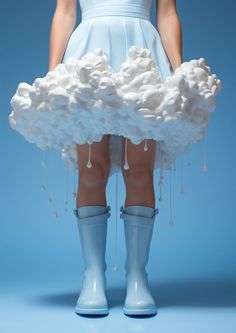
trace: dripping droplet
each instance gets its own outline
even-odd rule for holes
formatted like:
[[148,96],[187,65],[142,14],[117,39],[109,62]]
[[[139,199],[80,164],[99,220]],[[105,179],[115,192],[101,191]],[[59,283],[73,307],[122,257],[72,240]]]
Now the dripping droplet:
[[173,183],[172,177],[173,167],[173,163],[172,163],[170,171],[170,196],[169,200],[170,210],[170,218],[168,224],[171,226],[173,226],[174,222],[172,218],[172,181]]
[[52,197],[50,195],[48,198],[48,202],[51,203],[52,201]]
[[91,168],[92,167],[91,158],[91,143],[88,143],[89,147],[89,155],[87,164],[87,168]]
[[184,190],[183,177],[184,179],[183,174],[183,157],[181,157],[181,187],[180,194],[184,194],[185,193]]
[[75,181],[76,183],[75,178],[75,174],[76,174],[74,169],[73,178],[73,188],[72,195],[75,199],[77,196],[76,188]]
[[45,166],[45,160],[42,160],[41,163],[41,167],[44,168]]
[[43,184],[41,187],[41,191],[46,191],[46,188]]
[[125,144],[125,162],[123,166],[123,167],[125,170],[129,169],[129,165],[127,159],[127,139],[126,137]]
[[159,201],[163,202],[161,201],[163,201],[162,192],[162,182],[160,179],[158,185],[160,186],[160,190]]
[[127,162],[126,162],[123,167],[125,170],[129,169],[129,166]]
[[147,143],[147,139],[145,139],[144,151],[147,151],[148,149]]
[[57,219],[59,215],[57,211],[55,211],[54,214]]

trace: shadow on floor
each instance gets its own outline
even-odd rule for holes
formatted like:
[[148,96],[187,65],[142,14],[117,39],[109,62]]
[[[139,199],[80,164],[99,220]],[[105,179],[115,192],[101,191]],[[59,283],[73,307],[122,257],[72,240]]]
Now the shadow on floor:
[[[220,280],[218,281],[187,281],[167,283],[158,283],[156,286],[150,283],[150,287],[158,308],[173,306],[206,307],[236,307],[236,282],[232,280]],[[56,293],[36,295],[30,298],[30,302],[38,305],[67,306],[69,307],[74,306],[79,295],[79,291],[73,291],[67,292],[59,291]],[[118,288],[111,288],[107,290],[107,295],[109,306],[109,308],[119,306],[123,306],[125,295],[125,289],[117,287]]]

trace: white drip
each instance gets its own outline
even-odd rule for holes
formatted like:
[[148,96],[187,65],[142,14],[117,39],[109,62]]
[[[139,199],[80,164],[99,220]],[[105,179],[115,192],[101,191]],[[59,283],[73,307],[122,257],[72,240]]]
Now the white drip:
[[204,172],[208,171],[207,155],[207,126],[204,132],[203,141],[203,165],[202,169]]
[[174,221],[172,217],[172,178],[173,164],[172,165],[170,172],[170,203],[169,201],[170,205],[170,216],[169,223],[168,221],[169,226],[174,226]]
[[46,162],[45,151],[42,151],[41,169],[41,191],[46,191],[45,180],[45,176],[44,172],[46,164]]
[[147,151],[148,149],[147,143],[147,139],[145,139],[144,151]]
[[125,170],[129,169],[129,165],[127,159],[127,138],[125,138],[125,165],[124,163],[123,167]]
[[[53,199],[51,195],[50,194],[49,192],[48,197],[48,203],[50,203],[50,205],[53,201]],[[48,157],[48,163],[47,161],[48,169],[49,170],[50,163],[50,159]],[[49,188],[49,186],[46,187]]]
[[73,190],[72,194],[75,199],[77,195],[75,181],[76,168],[73,173]]
[[[47,152],[43,151],[42,152],[43,157],[42,155],[41,166],[41,190],[46,192],[47,190],[47,188],[45,182],[45,168],[48,163],[46,163],[46,153]],[[50,205],[53,201],[53,199],[51,195],[49,193],[48,198],[48,203],[50,203]]]
[[118,172],[117,170],[116,177],[116,216],[115,233],[115,262],[113,267],[113,271],[117,272],[118,270],[118,261],[117,250],[118,246],[117,241],[117,236],[118,220]]
[[183,174],[183,156],[181,156],[181,183],[180,194],[184,194],[185,192],[184,193],[184,188],[183,177],[184,179]]
[[161,161],[160,166],[160,171],[158,184],[160,189],[159,201],[163,201],[162,193],[163,179],[164,179],[163,174],[163,157],[162,150],[160,150],[160,157]]
[[92,167],[91,158],[91,144],[93,143],[88,143],[89,147],[89,153],[87,165],[87,168],[91,168]]
[[[49,158],[47,161],[46,155],[46,151],[43,150],[42,152],[41,169],[41,186],[40,184],[41,191],[47,192],[48,194],[48,198],[47,200],[49,204],[52,204],[54,200],[53,199],[52,195],[50,194],[48,190],[48,186],[46,186],[45,175],[45,169],[48,164],[49,167]],[[68,209],[68,186],[69,168],[68,161],[66,161],[66,193],[65,198],[66,196],[65,203],[65,210],[67,213]],[[59,214],[57,209],[55,209],[53,214],[57,219],[59,216]],[[73,195],[75,195],[76,197],[75,186],[75,177],[74,180],[74,186]]]
[[65,206],[65,210],[67,213],[68,209],[68,171],[69,173],[68,168],[68,161],[66,161],[66,193]]

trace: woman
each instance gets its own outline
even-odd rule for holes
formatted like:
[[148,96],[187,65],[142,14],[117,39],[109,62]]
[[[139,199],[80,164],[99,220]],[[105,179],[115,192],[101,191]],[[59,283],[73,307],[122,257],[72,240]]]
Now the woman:
[[[107,206],[106,195],[106,187],[109,175],[110,162],[109,151],[110,134],[106,134],[100,142],[93,143],[93,168],[86,168],[89,144],[77,145],[79,178],[77,198],[77,213],[81,236],[84,248],[85,261],[90,262],[91,267],[87,268],[87,273],[76,309],[77,313],[107,313],[107,304],[105,294],[104,260],[105,248],[106,222],[104,214]],[[144,273],[140,276],[144,263],[146,264],[152,229],[155,210],[155,199],[153,179],[153,168],[155,149],[155,140],[148,140],[148,153],[143,148],[143,142],[135,145],[128,139],[127,147],[129,154],[129,170],[122,170],[126,188],[125,206],[128,210],[122,216],[125,220],[127,247],[127,269],[130,273],[127,277],[127,296],[124,310],[126,314],[152,314],[157,312],[145,279]],[[49,70],[53,70],[56,65],[61,62],[69,38],[75,26],[77,5],[77,0],[58,0],[52,24],[51,32]],[[176,10],[176,0],[157,0],[157,25],[161,35],[163,43],[171,63],[173,70],[182,63],[181,42],[181,31],[180,24]],[[82,218],[93,215],[95,226],[81,226],[81,223],[87,224]],[[139,266],[140,273],[137,269],[134,276],[134,260]],[[139,222],[146,223],[149,228],[138,227]],[[140,216],[146,217],[149,221],[140,221]],[[123,152],[126,138],[122,137]],[[138,218],[129,219],[129,214]],[[141,253],[133,253],[131,258],[131,250]],[[101,226],[97,225],[99,218]],[[136,230],[135,235],[133,231],[132,227]],[[87,247],[91,250],[89,254]],[[95,238],[99,236],[99,241]]]
[[[154,166],[160,165],[160,169],[171,166],[177,154],[182,153],[189,143],[193,143],[199,139],[215,105],[213,97],[220,90],[220,80],[210,70],[203,58],[182,64],[182,35],[175,0],[157,0],[157,31],[150,21],[151,0],[79,0],[83,21],[74,29],[76,24],[77,0],[58,0],[52,23],[50,39],[49,73],[45,78],[35,80],[34,85],[21,84],[11,103],[14,110],[10,116],[10,124],[31,142],[37,142],[38,147],[65,147],[65,152],[71,142],[73,143],[79,175],[77,198],[74,213],[77,218],[85,268],[82,287],[75,309],[77,314],[108,314],[108,307],[106,293],[106,265],[105,256],[107,225],[111,207],[107,206],[106,187],[115,159],[123,165],[122,172],[126,188],[125,208],[121,207],[121,219],[123,219],[127,253],[126,262],[126,284],[127,290],[123,312],[128,315],[152,315],[158,312],[149,288],[146,270],[155,217],[159,210],[155,206],[155,197],[153,179]],[[110,63],[106,63],[108,54]]]

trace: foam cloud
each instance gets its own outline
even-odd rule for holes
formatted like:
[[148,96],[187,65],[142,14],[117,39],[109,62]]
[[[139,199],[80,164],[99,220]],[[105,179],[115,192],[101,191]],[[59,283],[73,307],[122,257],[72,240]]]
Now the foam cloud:
[[159,141],[154,168],[160,167],[160,149],[162,153],[162,169],[169,169],[176,157],[187,149],[188,145],[194,143],[201,138],[210,119],[210,115],[216,107],[215,97],[221,88],[221,81],[216,75],[212,73],[204,58],[194,59],[183,63],[169,76],[165,80],[161,79],[159,70],[156,66],[149,49],[130,46],[128,55],[128,59],[122,63],[118,72],[114,72],[110,65],[108,55],[99,47],[86,54],[80,59],[69,58],[66,62],[58,65],[44,77],[35,79],[32,85],[23,82],[19,84],[16,92],[11,101],[12,111],[9,116],[9,122],[11,127],[19,132],[28,141],[35,144],[41,149],[60,149],[63,158],[67,159],[70,167],[77,169],[76,143],[81,144],[101,141],[103,135],[109,133],[114,135],[111,141],[111,175],[120,164],[121,149],[119,136],[127,137],[134,143],[139,143],[145,139],[153,139]]

